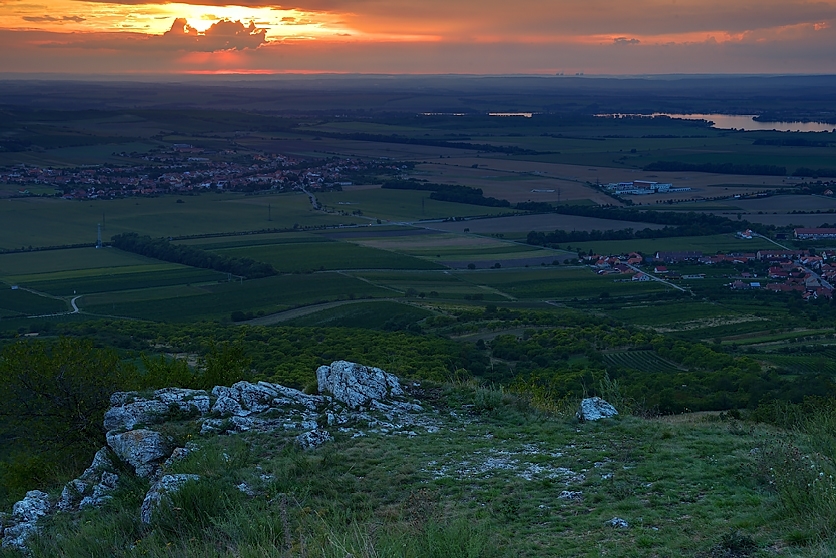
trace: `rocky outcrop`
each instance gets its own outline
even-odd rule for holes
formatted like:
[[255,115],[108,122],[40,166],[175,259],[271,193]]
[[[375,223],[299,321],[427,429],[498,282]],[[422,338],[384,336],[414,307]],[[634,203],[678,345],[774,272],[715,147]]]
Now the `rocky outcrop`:
[[121,392],[114,394],[111,398],[111,408],[106,413],[104,419],[104,426],[107,431],[118,430],[130,430],[139,425],[148,425],[163,422],[175,413],[204,415],[210,410],[210,397],[206,391],[175,388],[166,388],[155,391],[152,399],[141,398],[137,392]]
[[170,495],[180,490],[187,482],[200,480],[200,476],[192,474],[176,474],[172,475],[164,475],[155,483],[147,493],[141,506],[140,514],[140,518],[143,523],[150,524],[153,519],[154,513],[160,506],[165,503],[170,504]]
[[400,396],[404,394],[397,377],[378,368],[366,366],[345,361],[337,361],[328,366],[320,366],[316,372],[318,388],[321,393],[330,393],[335,399],[344,403],[354,409],[367,405],[373,401]]
[[51,505],[48,495],[42,491],[35,490],[27,493],[24,499],[14,504],[11,516],[3,522],[3,534],[2,547],[24,549],[28,538],[40,531],[36,521],[51,512]]
[[577,418],[582,421],[595,421],[618,415],[618,411],[608,402],[598,397],[584,398],[581,403],[580,408],[576,415]]
[[192,420],[198,422],[201,434],[207,435],[243,432],[288,432],[299,448],[312,450],[332,441],[336,432],[357,436],[365,435],[364,428],[371,432],[396,433],[414,436],[419,427],[430,433],[439,430],[435,422],[424,414],[421,405],[403,400],[405,393],[396,377],[380,369],[344,361],[337,361],[316,371],[320,392],[331,395],[311,395],[292,388],[266,382],[238,382],[230,386],[216,386],[211,392],[173,388],[157,390],[152,393],[120,392],[111,396],[111,407],[104,416],[107,446],[97,452],[90,466],[80,477],[67,483],[54,507],[45,493],[33,491],[15,505],[13,513],[2,520],[3,545],[24,548],[26,539],[37,530],[37,520],[54,510],[73,512],[102,505],[110,500],[120,481],[119,474],[129,466],[138,476],[149,479],[152,484],[143,501],[140,515],[143,522],[150,523],[156,510],[187,482],[200,480],[198,475],[168,473],[174,464],[200,448],[193,441],[180,448],[156,426],[174,420]]

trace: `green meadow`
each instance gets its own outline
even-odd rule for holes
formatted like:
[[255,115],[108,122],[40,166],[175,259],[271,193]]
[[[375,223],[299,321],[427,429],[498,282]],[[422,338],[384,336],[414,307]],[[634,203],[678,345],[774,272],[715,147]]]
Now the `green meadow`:
[[0,249],[66,245],[82,243],[95,244],[97,237],[97,225],[103,224],[103,241],[119,233],[131,232],[158,237],[170,237],[258,230],[274,228],[311,227],[344,223],[346,219],[312,210],[308,197],[301,193],[255,196],[227,193],[204,193],[196,196],[166,196],[104,200],[72,201],[50,198],[17,198],[0,200],[0,220],[4,227],[4,233],[0,240]]
[[271,264],[278,270],[285,273],[319,270],[360,269],[441,269],[440,265],[413,257],[383,250],[361,246],[345,242],[299,242],[286,244],[253,245],[245,247],[225,248],[215,249],[219,254],[237,257],[245,257]]

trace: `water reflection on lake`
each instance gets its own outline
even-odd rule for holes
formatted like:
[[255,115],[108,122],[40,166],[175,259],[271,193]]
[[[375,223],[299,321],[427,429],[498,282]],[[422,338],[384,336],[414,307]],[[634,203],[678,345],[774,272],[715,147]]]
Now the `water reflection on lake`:
[[724,129],[740,129],[749,131],[756,130],[767,130],[813,132],[829,132],[835,130],[836,126],[821,122],[760,122],[754,120],[754,115],[695,114],[664,114],[673,118],[708,120],[714,122],[713,128]]
[[[734,129],[750,131],[763,130],[775,130],[785,132],[789,131],[812,132],[830,132],[836,130],[836,126],[822,122],[760,122],[754,120],[754,115],[697,114],[685,114],[655,113],[651,116],[668,116],[672,118],[695,120],[705,120],[713,122],[713,127],[719,129]],[[638,115],[616,115],[612,114],[600,116],[640,116]]]

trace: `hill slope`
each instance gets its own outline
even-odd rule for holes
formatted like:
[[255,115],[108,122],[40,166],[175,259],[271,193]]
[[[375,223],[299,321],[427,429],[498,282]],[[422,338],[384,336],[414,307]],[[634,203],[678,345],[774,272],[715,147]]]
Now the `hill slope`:
[[[277,385],[240,383],[231,388],[216,388],[208,398],[203,393],[161,389],[156,394],[117,396],[106,418],[118,486],[94,507],[50,515],[28,544],[34,556],[416,556],[697,556],[816,555],[813,547],[786,547],[784,539],[808,544],[824,531],[809,516],[801,523],[782,502],[778,476],[770,466],[792,458],[795,445],[775,445],[776,428],[745,424],[724,415],[692,415],[647,419],[624,415],[596,422],[580,422],[569,412],[544,412],[517,396],[469,385],[405,385],[402,396],[397,382],[384,390],[388,397],[344,403],[330,397],[310,396]],[[146,461],[118,448],[111,440],[120,433],[156,432],[170,448]],[[161,476],[188,475],[178,489],[163,495],[146,524],[140,511],[149,488]],[[171,393],[180,393],[168,411],[156,414],[149,401],[174,401]],[[185,446],[155,472],[139,465],[158,467],[174,446]],[[327,434],[312,441],[302,430]]]

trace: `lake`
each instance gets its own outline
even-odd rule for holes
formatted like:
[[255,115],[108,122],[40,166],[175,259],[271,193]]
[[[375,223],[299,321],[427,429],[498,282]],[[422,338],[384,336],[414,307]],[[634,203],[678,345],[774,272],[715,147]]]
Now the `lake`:
[[740,129],[748,131],[767,130],[806,132],[832,132],[836,126],[822,122],[760,122],[754,120],[754,115],[695,114],[670,114],[658,113],[653,116],[667,116],[675,118],[713,121],[713,127],[719,129]]
[[705,120],[713,122],[713,128],[720,129],[735,129],[748,131],[771,130],[786,132],[831,132],[836,130],[836,125],[820,122],[760,122],[754,120],[755,115],[698,114],[653,113],[652,115],[625,114],[603,114],[597,115],[603,117],[646,116],[667,116],[673,118],[693,120]]

